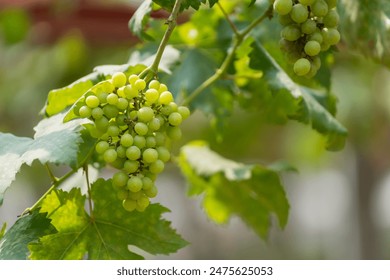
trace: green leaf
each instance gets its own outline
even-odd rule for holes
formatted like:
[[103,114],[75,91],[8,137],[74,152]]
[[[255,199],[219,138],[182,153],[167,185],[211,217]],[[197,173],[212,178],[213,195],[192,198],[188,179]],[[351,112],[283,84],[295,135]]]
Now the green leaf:
[[347,47],[353,50],[357,50],[366,56],[370,57],[388,67],[390,67],[390,28],[389,24],[390,16],[390,8],[388,0],[372,0],[374,1],[360,0],[351,1],[345,0],[341,0],[339,5],[341,18],[340,28],[343,42],[347,44]]
[[[211,7],[217,3],[219,1],[217,0],[184,0],[181,5],[181,10],[184,10],[190,8],[190,7],[196,10],[198,10],[203,2],[203,4],[204,4],[208,3],[210,7]],[[153,0],[153,2],[157,4],[163,8],[170,11],[172,10],[175,3],[175,0]]]
[[30,243],[31,259],[81,259],[85,257],[89,259],[143,259],[141,256],[129,250],[128,246],[133,245],[152,254],[167,254],[172,253],[188,244],[170,227],[170,222],[163,220],[161,216],[167,209],[157,204],[152,204],[142,213],[125,211],[112,188],[111,181],[100,179],[92,185],[91,191],[94,208],[90,216],[84,211],[85,196],[82,196],[79,189],[74,189],[69,193],[58,190],[52,193],[43,201],[41,211],[47,212],[54,226],[59,232],[42,237],[38,242]]
[[332,114],[335,107],[327,108],[319,102],[322,98],[328,94],[325,91],[302,86],[294,82],[268,53],[257,40],[252,45],[252,51],[250,55],[250,65],[253,69],[262,70],[264,74],[264,80],[272,93],[276,96],[282,92],[291,96],[292,98],[283,99],[286,101],[292,100],[291,106],[296,106],[295,113],[288,116],[289,118],[297,120],[304,123],[310,123],[313,128],[327,137],[327,149],[332,150],[338,150],[344,147],[347,130],[335,118]]
[[151,39],[151,37],[147,35],[144,31],[150,17],[150,14],[152,11],[153,0],[145,0],[138,8],[134,14],[133,15],[129,22],[129,28],[134,34],[140,38],[147,39]]
[[2,239],[5,233],[7,224],[5,223],[4,223],[0,231],[0,241]]
[[80,135],[81,125],[86,120],[77,120],[67,123],[63,123],[64,114],[59,114],[47,119],[43,119],[34,129],[36,132],[33,139],[25,137],[18,137],[14,135],[6,133],[0,133],[0,204],[2,203],[4,193],[15,178],[17,173],[23,164],[31,165],[34,160],[38,160],[43,164],[48,162],[57,164],[76,165],[77,161],[78,146],[82,141]]
[[210,150],[206,143],[200,141],[188,144],[181,148],[179,165],[189,184],[189,194],[191,195],[204,193],[203,206],[208,216],[217,223],[227,223],[232,215],[237,215],[251,227],[260,237],[265,238],[271,225],[271,214],[276,214],[279,221],[279,225],[283,228],[287,222],[289,209],[289,205],[283,188],[277,173],[260,165],[247,165],[227,159]]
[[29,215],[23,216],[17,220],[13,226],[8,230],[0,241],[0,259],[3,260],[17,259],[22,260],[27,259],[29,252],[27,245],[31,242],[38,240],[41,237],[45,235],[54,233],[56,231],[54,227],[50,224],[50,219],[47,218],[45,213],[40,213],[36,211]]

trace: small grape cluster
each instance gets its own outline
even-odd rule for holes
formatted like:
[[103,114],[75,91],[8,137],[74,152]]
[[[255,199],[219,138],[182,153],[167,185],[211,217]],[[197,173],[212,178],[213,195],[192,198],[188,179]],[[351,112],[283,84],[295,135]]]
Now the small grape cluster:
[[321,61],[319,55],[321,51],[327,51],[332,45],[336,45],[340,40],[340,34],[337,28],[339,21],[339,16],[336,8],[337,4],[337,0],[275,0],[273,5],[274,9],[279,15],[279,21],[283,27],[281,34],[280,47],[286,54],[288,61],[293,64],[294,72],[299,76],[305,76],[308,78],[315,76],[321,65]]
[[133,74],[128,77],[122,72],[113,73],[111,80],[106,81],[103,88],[99,88],[96,92],[91,91],[86,94],[84,101],[77,105],[74,111],[76,115],[92,120],[93,124],[89,129],[92,136],[98,139],[95,149],[104,161],[119,170],[112,176],[112,184],[125,210],[130,211],[136,210],[141,212],[145,210],[150,202],[150,198],[157,196],[157,189],[155,184],[156,176],[163,171],[166,162],[170,160],[171,155],[168,147],[169,141],[181,139],[181,130],[178,125],[191,114],[186,106],[178,106],[174,101],[172,94],[165,85],[156,80],[152,80],[147,85],[146,81]]

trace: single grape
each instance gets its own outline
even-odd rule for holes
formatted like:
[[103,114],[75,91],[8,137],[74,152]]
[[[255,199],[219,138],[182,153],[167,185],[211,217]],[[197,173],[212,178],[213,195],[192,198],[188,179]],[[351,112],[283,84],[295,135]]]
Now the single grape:
[[96,120],[102,118],[104,113],[102,109],[103,108],[98,107],[93,109],[92,109],[91,113],[92,117]]
[[327,33],[327,38],[325,42],[326,43],[330,45],[336,45],[340,40],[340,34],[338,30],[334,28],[328,28]]
[[126,98],[131,99],[137,97],[139,93],[137,89],[134,87],[130,85],[126,85],[124,88],[124,93],[126,97]]
[[106,141],[100,141],[96,144],[95,148],[96,152],[100,154],[103,154],[109,147],[109,143]]
[[123,111],[126,110],[129,104],[126,98],[121,98],[123,97],[119,98],[117,103],[116,106],[117,107],[119,111]]
[[147,134],[148,132],[148,127],[145,123],[141,122],[137,122],[135,126],[134,125],[134,129],[137,134],[142,136]]
[[158,192],[158,190],[156,186],[154,185],[149,189],[144,190],[144,193],[147,197],[152,198],[156,197]]
[[134,85],[137,80],[139,80],[139,79],[138,75],[133,74],[129,76],[128,80],[131,85]]
[[175,140],[180,140],[182,136],[182,133],[180,128],[178,127],[168,127],[167,130],[167,134],[170,139]]
[[291,18],[290,14],[285,14],[287,15],[279,15],[278,18],[279,23],[283,26],[286,26],[294,23],[294,22]]
[[99,100],[100,104],[103,104],[107,102],[107,99],[108,93],[104,92],[101,93],[100,92],[97,96]]
[[146,145],[146,138],[143,136],[139,135],[135,135],[134,138],[134,140],[133,145],[138,147],[140,149],[144,148]]
[[157,89],[152,88],[148,89],[145,93],[145,97],[146,101],[150,103],[151,104],[155,103],[159,98],[160,95]]
[[123,201],[124,200],[128,198],[128,193],[130,192],[126,189],[121,189],[117,190],[117,197],[118,199]]
[[311,19],[307,19],[304,23],[301,24],[301,29],[302,33],[307,34],[311,34],[315,32],[317,28],[317,25],[315,21]]
[[92,109],[85,105],[83,106],[79,109],[79,113],[80,117],[84,118],[88,118],[91,117]]
[[146,163],[151,163],[155,162],[158,158],[158,151],[157,153],[156,149],[150,148],[148,148],[143,152],[142,157],[143,161]]
[[315,16],[319,17],[323,17],[327,15],[328,11],[328,7],[327,3],[323,0],[316,0],[311,6],[311,10]]
[[[118,158],[122,158],[120,159],[126,158],[126,149],[127,151],[126,147],[124,147],[120,145],[116,148],[116,150]],[[122,168],[122,166],[119,167]]]
[[146,87],[146,82],[142,79],[137,79],[139,80],[135,81],[134,86],[136,89],[140,90],[144,90]]
[[183,120],[187,119],[190,115],[190,111],[188,107],[184,106],[180,106],[177,108],[177,112],[181,115]]
[[[161,93],[159,99],[159,103],[165,105],[166,105],[173,101],[174,100],[173,97],[172,93],[168,91],[165,91]],[[161,85],[160,86],[161,88]]]
[[159,89],[158,90],[160,94],[163,92],[168,91],[168,87],[164,84],[161,83]]
[[138,200],[137,198],[137,206],[136,210],[139,211],[140,211],[141,208],[141,212],[143,211],[149,206],[150,202],[149,198],[145,196],[141,196]]
[[308,59],[304,58],[299,58],[295,63],[293,68],[295,73],[299,76],[303,76],[309,73],[311,66],[310,62]]
[[168,118],[169,123],[174,126],[179,126],[182,122],[182,118],[181,114],[177,112],[174,112],[170,114]]
[[305,44],[304,49],[305,53],[310,56],[314,56],[320,53],[321,49],[321,45],[316,41],[309,41]]
[[338,26],[339,22],[339,16],[338,12],[334,9],[331,9],[326,16],[324,16],[323,20],[323,24],[328,28],[334,28]]
[[150,107],[143,107],[138,110],[137,114],[139,121],[146,123],[147,122],[151,121],[154,117],[154,110]]
[[140,165],[139,161],[133,160],[126,160],[123,165],[123,170],[129,174],[134,173],[138,171]]
[[283,28],[281,32],[281,37],[287,40],[288,41],[295,41],[301,37],[301,31],[299,26],[295,25],[288,25]]
[[292,9],[293,5],[293,4],[292,0],[275,0],[273,7],[276,12],[281,15],[286,15],[290,13]]
[[106,132],[109,125],[109,122],[107,118],[103,116],[102,118],[95,120],[95,125],[98,130],[104,132]]
[[153,180],[148,177],[143,177],[142,180],[143,185],[142,189],[145,190],[143,191],[151,189],[154,185],[154,184]]
[[293,21],[297,23],[301,23],[305,22],[308,18],[309,13],[307,7],[301,4],[295,4],[292,9],[290,14]]
[[301,5],[309,6],[313,4],[315,0],[299,0],[299,3],[303,4]]
[[120,140],[120,144],[125,147],[129,147],[133,145],[134,140],[132,135],[128,133],[126,133],[122,135]]
[[336,7],[337,5],[337,0],[326,0],[326,2],[328,5],[329,9],[332,9]]
[[156,140],[156,146],[163,146],[165,145],[166,137],[164,134],[165,133],[160,132],[156,132],[154,136]]
[[149,165],[149,171],[155,174],[157,174],[161,173],[164,169],[165,165],[164,162],[158,159],[157,160]]
[[148,87],[149,89],[153,89],[158,90],[160,86],[160,82],[157,80],[152,80],[151,82],[150,80]]
[[156,138],[153,136],[150,136],[146,137],[146,147],[148,148],[152,148],[156,147]]
[[123,171],[119,171],[113,175],[112,180],[113,186],[120,188],[126,186],[127,184],[128,179],[129,179],[128,175],[124,172]]
[[136,160],[140,158],[141,154],[141,150],[136,146],[132,146],[128,148],[127,147],[126,153],[126,157],[130,160]]
[[140,197],[144,195],[144,192],[141,190],[136,192],[131,192],[130,190],[129,194],[129,198],[130,198],[135,201],[139,199]]
[[116,105],[118,103],[118,99],[119,99],[117,94],[113,93],[110,93],[107,97],[107,103],[112,105]]
[[135,210],[137,206],[137,202],[135,200],[129,199],[124,199],[122,203],[123,207],[126,211],[131,212]]
[[106,104],[103,108],[104,115],[109,119],[114,118],[119,114],[119,110],[118,109],[115,105],[109,104],[107,106]]
[[128,179],[127,184],[127,189],[134,193],[140,191],[142,188],[143,184],[141,178],[140,178],[137,176],[132,176]]
[[110,124],[107,129],[107,134],[110,136],[114,137],[119,135],[120,134],[120,130],[118,126],[115,124]]
[[106,150],[103,155],[103,158],[105,162],[110,163],[114,162],[117,158],[117,153],[114,148],[110,148]]
[[164,146],[161,146],[156,148],[158,155],[158,159],[163,160],[161,161],[165,162],[169,161],[171,155],[170,154],[169,150]]
[[127,79],[125,74],[121,72],[117,72],[112,75],[112,79],[111,80],[113,85],[117,88],[124,86],[126,83],[126,81]]
[[100,103],[99,99],[98,97],[94,95],[89,95],[91,96],[88,96],[85,100],[86,105],[90,108],[92,109],[98,107]]
[[323,38],[322,34],[320,30],[318,30],[316,31],[309,36],[308,39],[310,41],[316,41],[321,44],[323,42]]
[[154,118],[149,122],[148,127],[150,131],[157,131],[160,127],[160,122],[159,118]]

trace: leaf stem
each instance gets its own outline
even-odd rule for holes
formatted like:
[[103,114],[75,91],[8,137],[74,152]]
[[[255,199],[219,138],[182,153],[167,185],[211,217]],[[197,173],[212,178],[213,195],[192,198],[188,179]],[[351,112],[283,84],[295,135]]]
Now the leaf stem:
[[25,209],[21,215],[22,216],[30,213],[35,210],[46,197],[49,193],[60,185],[72,175],[76,173],[78,171],[73,169],[59,179],[56,178],[56,180],[50,188],[38,199],[34,205],[29,208]]
[[51,179],[53,184],[57,182],[58,180],[58,178],[54,176],[54,175],[48,163],[45,164],[45,165],[47,172],[48,170],[49,176]]
[[[234,58],[236,51],[248,34],[259,24],[272,15],[273,7],[274,6],[270,5],[263,15],[260,16],[244,29],[240,31],[233,29],[235,35],[232,42],[232,46],[229,50],[227,55],[221,65],[216,71],[213,75],[206,80],[183,100],[182,105],[187,105],[190,103],[208,87],[214,83],[226,74],[226,72],[231,64],[234,60]],[[223,13],[226,19],[230,23],[231,21],[226,13]],[[219,7],[220,5],[218,1]]]
[[92,220],[94,219],[93,216],[93,209],[92,202],[91,191],[91,187],[89,179],[89,171],[88,164],[85,164],[83,168],[83,169],[85,173],[86,180],[88,193],[88,203],[90,212],[90,216]]
[[154,76],[156,76],[158,72],[158,68],[162,58],[163,54],[168,43],[171,35],[177,24],[177,18],[180,12],[180,7],[183,0],[176,0],[172,11],[169,17],[168,18],[166,23],[168,26],[161,41],[157,51],[153,62],[152,65],[147,68],[142,72],[140,73],[139,77],[144,79],[147,81],[151,80]]

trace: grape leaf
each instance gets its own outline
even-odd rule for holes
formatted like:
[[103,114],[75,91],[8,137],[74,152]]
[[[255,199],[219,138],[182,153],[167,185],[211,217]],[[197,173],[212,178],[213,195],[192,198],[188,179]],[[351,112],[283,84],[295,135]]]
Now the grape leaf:
[[151,0],[145,0],[138,8],[131,18],[128,25],[129,25],[129,29],[137,36],[142,39],[151,39],[151,37],[147,35],[144,31],[145,28],[148,22],[149,17],[152,10],[153,1]]
[[20,168],[24,164],[31,165],[34,160],[38,160],[43,164],[48,162],[57,164],[76,165],[77,161],[78,146],[82,141],[80,134],[81,126],[85,121],[80,119],[67,123],[63,123],[64,114],[59,114],[43,120],[34,128],[35,132],[34,138],[22,137],[18,137],[14,135],[6,133],[0,133],[0,204],[2,203],[4,193],[11,184]]
[[340,29],[341,31],[343,42],[347,44],[349,49],[357,50],[367,56],[370,57],[388,67],[390,67],[390,27],[389,23],[390,19],[390,9],[388,0],[375,0],[371,1],[361,0],[351,1],[345,0],[341,0],[339,5],[341,17]]
[[206,143],[197,140],[182,147],[180,154],[179,165],[189,185],[189,195],[197,195],[204,193],[203,206],[208,216],[217,223],[227,223],[232,215],[237,215],[251,227],[260,237],[265,238],[271,225],[270,217],[272,213],[276,215],[282,228],[286,225],[288,217],[289,205],[279,178],[277,173],[260,165],[247,165],[227,159],[210,150]]
[[[339,123],[325,106],[319,102],[326,93],[324,91],[299,85],[292,80],[262,46],[259,42],[255,41],[252,45],[252,51],[250,55],[250,68],[264,71],[264,80],[271,91],[275,94],[282,92],[287,93],[292,96],[295,104],[297,99],[299,105],[296,109],[295,114],[291,114],[289,117],[305,123],[310,123],[313,128],[327,137],[327,149],[332,150],[338,150],[344,147],[347,130]],[[287,101],[290,99],[283,99]]]
[[38,240],[42,236],[56,232],[55,228],[50,224],[50,219],[47,218],[45,214],[35,211],[29,215],[23,216],[17,220],[13,226],[8,230],[0,241],[0,260],[21,259],[19,260],[27,259],[29,252],[27,245],[31,242]]
[[85,198],[81,194],[79,189],[73,189],[70,193],[59,190],[51,193],[42,203],[41,212],[47,212],[54,226],[58,232],[40,238],[38,242],[34,242],[29,245],[31,259],[81,259],[85,257],[89,259],[143,259],[141,256],[129,250],[128,246],[133,245],[152,254],[168,254],[176,251],[188,244],[170,227],[170,222],[161,219],[161,215],[169,210],[157,204],[152,204],[142,213],[134,212],[130,213],[125,211],[112,188],[111,181],[100,179],[92,185],[91,193],[94,207],[90,216],[84,211]]

